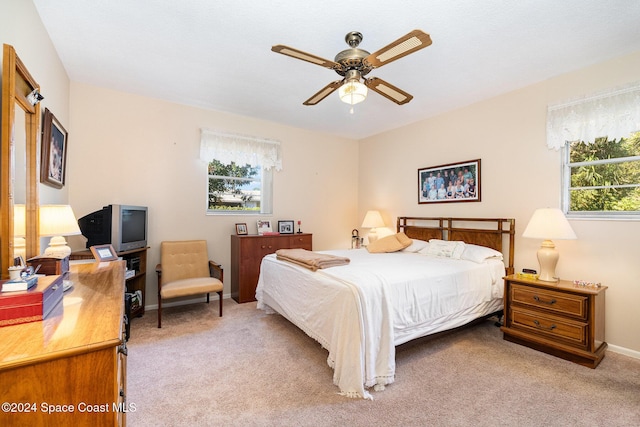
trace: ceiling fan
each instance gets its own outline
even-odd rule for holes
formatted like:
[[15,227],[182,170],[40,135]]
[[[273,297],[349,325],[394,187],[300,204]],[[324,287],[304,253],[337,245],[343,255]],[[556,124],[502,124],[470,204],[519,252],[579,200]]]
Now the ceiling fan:
[[[330,83],[304,102],[304,105],[315,105],[338,89],[341,100],[346,103],[353,105],[363,101],[366,97],[368,88],[399,105],[407,103],[412,100],[413,96],[377,77],[365,78],[370,71],[424,48],[432,44],[430,35],[420,30],[414,30],[372,54],[358,47],[363,38],[362,33],[355,31],[349,32],[345,37],[346,42],[351,48],[339,52],[332,61],[283,45],[276,45],[272,47],[272,51],[321,66],[333,70],[344,78]],[[363,80],[364,84],[359,81]]]

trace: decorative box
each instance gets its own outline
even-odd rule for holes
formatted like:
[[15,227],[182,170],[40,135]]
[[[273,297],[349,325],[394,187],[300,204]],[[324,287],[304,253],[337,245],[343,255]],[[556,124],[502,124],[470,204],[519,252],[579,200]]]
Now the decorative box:
[[37,286],[26,291],[4,292],[0,292],[0,327],[44,320],[62,300],[64,291],[62,276],[58,276],[39,277]]
[[60,275],[65,273],[69,271],[69,256],[63,257],[51,257],[42,255],[31,258],[27,260],[27,264],[35,269],[39,266],[38,274],[51,275]]

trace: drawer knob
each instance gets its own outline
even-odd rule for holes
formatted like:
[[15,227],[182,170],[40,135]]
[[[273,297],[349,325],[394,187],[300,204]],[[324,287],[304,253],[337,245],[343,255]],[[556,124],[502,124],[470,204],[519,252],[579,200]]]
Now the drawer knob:
[[554,330],[557,326],[554,324],[553,324],[549,327],[543,327],[538,320],[534,320],[534,324],[535,324],[537,328],[541,329]]
[[536,296],[533,297],[535,301],[545,304],[552,305],[556,303],[557,302],[556,299],[552,299],[548,301],[546,301],[542,299],[536,295]]

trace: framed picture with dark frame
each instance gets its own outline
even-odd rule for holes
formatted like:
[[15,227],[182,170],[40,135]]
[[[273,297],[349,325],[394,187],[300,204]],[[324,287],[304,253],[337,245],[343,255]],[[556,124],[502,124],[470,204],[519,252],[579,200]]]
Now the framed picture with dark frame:
[[113,261],[118,259],[117,254],[112,245],[108,244],[103,245],[96,245],[89,247],[95,259],[100,262]]
[[278,221],[278,232],[281,234],[294,234],[294,221],[292,220],[286,220],[284,221]]
[[237,235],[246,235],[248,234],[247,225],[246,223],[236,223],[235,226]]
[[43,120],[41,148],[41,158],[40,181],[43,183],[56,188],[61,188],[65,185],[68,133],[49,109],[45,109]]
[[459,202],[477,202],[481,201],[481,160],[477,159],[468,161],[422,168],[418,170],[418,204],[436,203]]

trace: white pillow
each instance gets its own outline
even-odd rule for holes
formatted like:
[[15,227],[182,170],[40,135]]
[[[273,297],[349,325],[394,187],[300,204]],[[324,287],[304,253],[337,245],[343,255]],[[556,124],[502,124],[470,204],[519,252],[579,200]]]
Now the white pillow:
[[428,255],[440,257],[445,257],[455,259],[460,259],[465,247],[464,242],[460,241],[447,241],[435,239],[431,239],[429,242],[429,245],[425,252],[425,250],[421,251],[421,253],[426,253]]
[[412,239],[412,242],[410,246],[402,250],[402,251],[406,252],[410,252],[413,253],[418,252],[428,247],[429,243],[425,241],[422,240]]
[[486,247],[477,245],[469,244],[465,244],[464,250],[461,256],[461,259],[472,261],[478,263],[484,263],[488,259],[497,259],[502,260],[504,255],[500,252],[491,248]]

